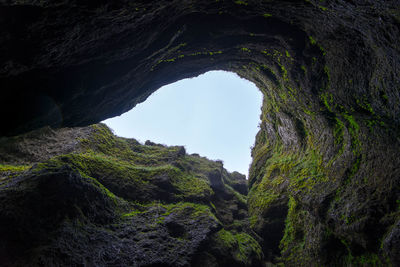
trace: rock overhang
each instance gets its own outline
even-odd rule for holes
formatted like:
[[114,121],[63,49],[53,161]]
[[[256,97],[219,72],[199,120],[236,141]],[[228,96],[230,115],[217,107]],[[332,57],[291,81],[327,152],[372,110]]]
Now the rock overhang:
[[[392,261],[398,265],[398,251],[392,247],[398,241],[392,233],[398,230],[398,169],[400,96],[399,63],[399,16],[398,1],[336,1],[160,1],[153,3],[120,1],[76,3],[72,1],[27,3],[20,1],[10,1],[0,7],[3,37],[0,41],[1,47],[0,83],[3,90],[0,107],[2,114],[9,114],[14,123],[2,127],[0,135],[13,135],[46,125],[59,127],[85,125],[121,114],[144,100],[162,85],[215,69],[232,71],[255,83],[264,95],[261,129],[256,138],[250,172],[249,210],[252,227],[270,244],[263,244],[264,255],[279,254],[288,265],[336,262],[341,265]],[[277,229],[273,236],[268,229]]]
[[[44,2],[32,4],[11,1],[1,7],[4,37],[2,44],[3,53],[1,72],[1,82],[4,89],[3,111],[14,116],[13,124],[2,131],[1,135],[11,135],[46,125],[57,126],[75,126],[89,124],[127,111],[161,86],[183,78],[195,76],[206,71],[218,69],[234,71],[263,87],[270,82],[276,86],[289,81],[293,89],[296,82],[302,90],[310,88],[315,93],[327,84],[327,68],[341,59],[331,60],[336,56],[354,57],[351,52],[356,46],[365,46],[372,34],[373,27],[368,26],[367,32],[352,36],[361,28],[354,24],[349,24],[347,20],[355,16],[362,20],[380,20],[367,13],[374,7],[373,3],[357,12],[351,4],[345,13],[341,1],[316,5],[312,2],[292,1],[236,1],[160,2],[153,4],[136,2],[116,1],[112,3],[98,2],[87,2],[79,4],[71,2]],[[338,41],[342,42],[342,47],[332,47]]]

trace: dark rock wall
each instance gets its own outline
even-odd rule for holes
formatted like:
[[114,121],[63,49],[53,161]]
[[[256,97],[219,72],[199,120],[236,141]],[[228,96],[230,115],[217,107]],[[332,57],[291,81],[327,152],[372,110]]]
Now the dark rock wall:
[[399,108],[400,20],[399,1],[313,1],[221,1],[159,1],[155,3],[124,1],[104,2],[42,1],[38,2],[10,1],[2,2],[0,9],[0,27],[2,34],[0,41],[0,85],[3,89],[0,101],[0,111],[13,119],[10,124],[2,126],[0,135],[11,135],[44,126],[75,126],[86,125],[127,111],[162,85],[214,69],[233,71],[254,82],[264,94],[261,130],[256,137],[250,174],[249,209],[251,225],[264,240],[263,249],[268,260],[280,260],[289,265],[373,265],[400,265],[399,244]]

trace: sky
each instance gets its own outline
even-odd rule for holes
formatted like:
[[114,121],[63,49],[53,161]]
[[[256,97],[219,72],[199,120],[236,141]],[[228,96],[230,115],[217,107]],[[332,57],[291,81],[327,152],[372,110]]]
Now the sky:
[[250,147],[254,144],[255,136],[259,129],[262,95],[258,88],[252,83],[230,72],[220,71],[211,71],[194,78],[185,79],[162,87],[150,96],[147,100],[120,116],[103,121],[119,136],[133,138],[144,144],[146,140],[167,145],[183,145],[188,153],[196,153],[213,160],[222,160],[226,169],[231,172],[237,171],[247,176],[249,166],[251,162]]

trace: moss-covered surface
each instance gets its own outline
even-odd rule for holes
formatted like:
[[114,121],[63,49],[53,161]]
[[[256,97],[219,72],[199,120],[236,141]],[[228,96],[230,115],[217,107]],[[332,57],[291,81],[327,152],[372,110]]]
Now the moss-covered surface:
[[10,179],[19,175],[25,171],[26,171],[32,166],[26,165],[8,165],[0,164],[0,186],[6,182]]
[[[0,189],[0,211],[2,235],[0,259],[7,264],[72,265],[82,263],[82,257],[86,258],[85,262],[96,265],[111,265],[110,258],[122,265],[133,265],[166,264],[170,266],[185,266],[195,263],[198,254],[207,253],[224,258],[235,256],[229,263],[250,266],[260,263],[263,256],[258,243],[251,235],[256,236],[250,229],[247,217],[246,197],[247,189],[245,177],[238,173],[228,174],[220,161],[215,162],[196,155],[187,155],[183,147],[169,147],[149,142],[143,145],[134,140],[116,137],[107,126],[101,124],[88,127],[86,137],[75,140],[79,143],[71,153],[57,155],[45,161],[30,165],[0,165],[0,174],[4,177]],[[214,242],[216,233],[223,227],[235,232],[236,246],[219,249],[220,243]],[[20,161],[29,162],[32,154],[19,151]],[[96,246],[89,240],[90,235],[97,240]],[[203,244],[214,241],[212,248]],[[12,251],[6,247],[12,248],[19,247],[18,251]],[[220,266],[230,266],[222,260]],[[52,132],[57,136],[62,129]],[[33,151],[29,146],[24,151]],[[20,237],[12,239],[13,234]],[[104,259],[103,252],[109,257]],[[48,149],[44,144],[43,151]],[[29,222],[31,216],[35,217]]]
[[220,257],[219,262],[223,265],[229,266],[229,264],[235,265],[248,266],[252,266],[256,265],[260,263],[263,257],[261,247],[257,241],[252,237],[245,233],[234,233],[229,231],[222,229],[213,236],[213,237],[210,245],[215,252],[221,256],[230,253],[230,257]]
[[4,176],[8,176],[13,174],[15,175],[27,170],[32,166],[20,165],[8,165],[0,164],[0,175]]
[[[340,265],[369,266],[397,265],[396,253],[392,248],[396,242],[393,229],[397,229],[398,215],[394,201],[398,198],[399,186],[397,179],[390,175],[398,161],[395,150],[398,145],[395,130],[384,127],[385,124],[370,123],[375,116],[370,104],[354,101],[361,109],[357,110],[339,105],[333,94],[329,92],[329,85],[332,81],[331,71],[324,71],[327,83],[317,99],[312,100],[307,104],[298,105],[294,110],[288,103],[298,101],[287,97],[293,89],[277,87],[284,92],[274,94],[267,90],[268,98],[263,107],[261,129],[256,138],[252,153],[253,159],[249,180],[250,188],[248,199],[250,222],[253,229],[268,242],[263,243],[264,254],[270,255],[273,262],[286,264],[290,266],[329,265],[333,262]],[[391,169],[388,173],[379,167],[381,164]],[[378,154],[382,154],[381,147],[386,147],[383,157],[376,158]],[[381,136],[386,136],[387,140],[382,141]],[[284,77],[287,72],[280,72]],[[315,115],[322,110],[322,115]],[[379,147],[375,151],[370,148]]]

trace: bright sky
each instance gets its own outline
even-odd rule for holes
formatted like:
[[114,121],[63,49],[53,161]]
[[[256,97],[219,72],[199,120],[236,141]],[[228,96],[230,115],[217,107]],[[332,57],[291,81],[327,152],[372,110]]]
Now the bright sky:
[[254,142],[258,127],[262,101],[262,94],[254,84],[232,73],[223,71],[211,71],[197,77],[183,80],[164,86],[151,95],[145,102],[138,105],[130,111],[120,116],[103,121],[119,136],[133,138],[143,143],[147,140],[167,145],[181,145],[185,146],[187,153],[197,153],[210,159],[223,161],[226,169],[230,171],[237,171],[247,175],[249,166],[251,162],[250,149]]

